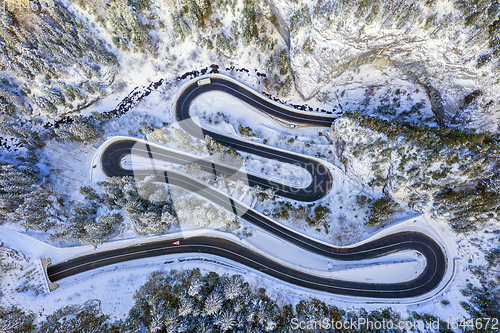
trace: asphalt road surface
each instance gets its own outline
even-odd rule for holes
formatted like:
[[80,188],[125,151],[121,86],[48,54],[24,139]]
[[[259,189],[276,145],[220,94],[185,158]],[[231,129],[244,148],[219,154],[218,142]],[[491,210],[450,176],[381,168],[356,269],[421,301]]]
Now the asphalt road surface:
[[286,282],[302,287],[341,295],[356,296],[367,298],[382,298],[386,299],[403,298],[418,296],[429,292],[441,281],[442,271],[437,265],[440,260],[444,260],[441,250],[431,239],[419,233],[406,232],[388,236],[361,246],[346,249],[341,253],[331,253],[330,257],[345,260],[353,260],[373,258],[394,251],[409,249],[418,250],[429,260],[424,272],[416,279],[407,282],[387,284],[373,283],[364,283],[329,279],[301,272],[277,263],[235,243],[222,239],[203,237],[198,237],[179,240],[179,245],[174,245],[172,241],[155,242],[114,250],[98,252],[75,258],[59,264],[48,267],[48,275],[52,283],[76,274],[106,266],[132,260],[164,255],[184,253],[194,254],[199,253],[215,255],[229,259]]
[[[373,298],[406,298],[419,296],[428,293],[438,286],[446,272],[446,258],[441,248],[433,239],[419,232],[399,232],[355,247],[339,248],[317,241],[285,227],[266,216],[233,199],[228,195],[204,183],[177,171],[153,168],[149,170],[129,170],[123,167],[121,160],[132,153],[151,160],[153,166],[155,160],[184,164],[192,161],[185,153],[164,149],[132,139],[125,139],[113,143],[106,148],[101,159],[103,170],[107,176],[134,176],[138,178],[155,175],[157,179],[189,190],[236,214],[251,223],[293,244],[311,252],[336,260],[352,261],[375,258],[403,250],[416,250],[426,258],[426,267],[420,275],[411,281],[396,283],[367,283],[336,280],[315,276],[286,267],[227,240],[204,237],[180,239],[180,245],[175,245],[170,241],[161,241],[108,251],[97,252],[76,258],[48,267],[49,279],[54,282],[76,274],[101,267],[131,260],[177,253],[205,253],[227,258],[282,280],[303,287],[343,295]],[[248,178],[249,184],[274,189],[277,194],[296,200],[314,201],[324,196],[330,188],[332,179],[328,169],[318,160],[232,137],[228,137],[197,125],[189,115],[189,107],[193,100],[202,93],[216,90],[228,93],[268,114],[294,123],[315,126],[329,126],[334,119],[320,114],[295,112],[278,106],[250,89],[221,78],[211,78],[211,84],[199,87],[196,79],[179,95],[176,105],[176,116],[183,129],[195,137],[203,138],[207,135],[236,149],[267,158],[304,167],[313,176],[310,186],[300,188],[273,181],[257,175],[242,172],[235,166],[230,166],[203,159],[196,160],[202,170],[237,177]]]

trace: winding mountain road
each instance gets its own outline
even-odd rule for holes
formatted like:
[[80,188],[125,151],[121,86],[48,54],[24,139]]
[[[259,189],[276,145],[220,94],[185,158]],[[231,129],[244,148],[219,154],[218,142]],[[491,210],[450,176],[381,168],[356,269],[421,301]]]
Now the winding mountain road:
[[[176,170],[154,168],[154,162],[159,160],[179,164],[193,163],[193,156],[141,140],[125,137],[118,140],[112,140],[106,143],[101,155],[101,167],[106,176],[133,176],[139,179],[156,174],[156,180],[178,186],[193,192],[234,213],[249,222],[305,250],[336,260],[352,261],[375,258],[399,251],[416,250],[426,258],[426,265],[422,273],[412,280],[398,283],[365,283],[330,279],[313,275],[287,267],[226,239],[199,237],[179,239],[179,245],[170,241],[159,241],[119,249],[96,252],[47,267],[48,278],[53,282],[96,268],[136,259],[180,253],[203,253],[224,257],[284,281],[303,287],[341,295],[388,299],[417,297],[430,292],[439,285],[446,272],[446,257],[440,246],[431,238],[423,233],[410,231],[394,233],[365,243],[348,247],[335,247],[304,235],[281,224],[236,200],[229,195]],[[315,201],[326,195],[331,188],[332,176],[326,166],[318,159],[271,147],[213,131],[198,124],[189,114],[190,105],[197,96],[210,91],[221,91],[230,94],[264,113],[288,121],[309,126],[330,126],[334,118],[319,114],[300,112],[270,101],[265,97],[231,79],[218,75],[210,75],[211,84],[198,85],[199,78],[188,82],[178,96],[175,107],[176,117],[181,127],[192,136],[202,139],[208,136],[237,150],[302,167],[310,173],[312,181],[307,187],[296,187],[241,170],[236,166],[230,166],[201,158],[195,159],[201,170],[248,180],[248,184],[274,189],[277,195],[300,201]],[[152,169],[133,170],[123,167],[123,158],[131,154],[151,160]]]

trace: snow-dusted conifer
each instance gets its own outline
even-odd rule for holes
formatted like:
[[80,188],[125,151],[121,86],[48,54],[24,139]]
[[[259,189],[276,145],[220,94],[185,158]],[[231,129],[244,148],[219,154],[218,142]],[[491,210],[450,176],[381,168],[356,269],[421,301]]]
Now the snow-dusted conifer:
[[188,295],[194,297],[199,295],[201,288],[203,285],[203,283],[199,280],[197,279],[192,282],[188,289]]
[[215,321],[216,325],[218,325],[223,332],[230,330],[235,326],[236,322],[236,318],[235,313],[229,310],[225,310],[219,315]]
[[187,296],[185,295],[186,296],[182,296],[179,302],[179,306],[178,311],[179,316],[183,317],[188,315],[192,313],[193,312],[194,304],[193,300]]
[[222,307],[224,300],[223,296],[222,295],[219,291],[214,291],[210,295],[209,294],[205,300],[204,309],[204,314],[209,316],[214,315],[218,313]]
[[160,332],[163,328],[164,326],[163,321],[163,317],[161,313],[157,313],[152,317],[150,326],[149,327],[149,332],[151,333],[155,333]]
[[226,275],[224,275],[222,280],[223,288],[223,292],[226,299],[231,300],[232,300],[240,296],[243,290],[242,286],[243,284],[243,280],[241,276],[237,275],[230,276]]

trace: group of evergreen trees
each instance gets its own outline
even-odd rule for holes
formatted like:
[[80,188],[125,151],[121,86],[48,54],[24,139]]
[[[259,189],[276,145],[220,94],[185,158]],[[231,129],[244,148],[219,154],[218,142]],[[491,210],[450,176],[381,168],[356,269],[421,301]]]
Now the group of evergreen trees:
[[33,332],[35,328],[34,319],[35,321],[35,314],[31,312],[26,312],[22,309],[16,306],[6,307],[0,306],[0,332],[19,333],[26,333]]
[[9,123],[14,121],[16,112],[20,115],[30,115],[32,111],[31,107],[25,102],[23,94],[27,93],[21,89],[15,82],[13,78],[6,76],[0,78],[0,123]]
[[104,25],[105,27],[113,37],[113,41],[116,46],[125,50],[139,51],[142,52],[156,54],[157,45],[152,33],[152,31],[155,27],[153,22],[150,19],[154,13],[152,9],[152,4],[150,0],[119,0],[110,2],[99,0],[94,1],[78,0],[74,0],[79,6],[85,9],[95,16],[98,22]]
[[[39,111],[55,116],[63,111],[68,112],[88,103],[90,99],[104,95],[105,85],[101,82],[106,69],[118,66],[116,57],[106,49],[104,43],[93,34],[84,24],[68,11],[64,5],[57,0],[40,2],[40,11],[34,11],[26,9],[0,11],[0,70],[13,72],[21,82],[19,93],[6,99],[12,106],[7,108],[7,113],[18,111],[22,114],[31,113],[30,104],[37,107]],[[76,70],[85,82],[81,83],[75,82],[74,76]],[[22,99],[22,102],[12,103],[12,99]]]
[[271,212],[273,218],[278,219],[306,222],[311,227],[315,227],[316,231],[320,232],[322,226],[328,235],[330,224],[329,225],[331,211],[329,207],[321,204],[313,204],[301,205],[287,201],[276,201],[276,197],[273,196],[273,192],[267,193],[267,191],[257,194],[257,198],[263,201],[267,199],[272,198],[274,205]]
[[140,132],[144,134],[147,140],[154,141],[168,146],[172,148],[177,148],[188,151],[207,152],[211,148],[207,146],[207,142],[193,137],[181,129],[173,127],[166,123],[163,123],[161,127],[156,127],[150,126],[145,123],[141,124]]
[[[293,86],[293,79],[291,72],[288,49],[284,43],[279,48],[280,40],[275,37],[277,33],[276,22],[276,17],[271,15],[268,3],[261,0],[243,0],[243,7],[236,6],[239,1],[233,0],[205,1],[183,0],[181,6],[171,15],[172,25],[175,32],[183,39],[193,33],[199,44],[209,49],[215,48],[227,57],[231,57],[240,46],[251,46],[259,50],[267,59],[262,58],[261,61],[266,63],[266,68],[270,77],[264,79],[267,88],[276,90],[288,96]],[[230,25],[225,26],[222,19],[224,14],[233,14],[235,18]],[[279,78],[278,73],[287,78]]]
[[112,178],[98,184],[102,187],[103,194],[88,186],[81,187],[80,191],[85,197],[86,201],[82,203],[69,202],[55,193],[42,182],[43,177],[35,165],[37,161],[32,157],[19,157],[19,166],[4,162],[0,162],[0,224],[7,221],[20,223],[26,230],[38,230],[47,231],[52,230],[50,237],[56,240],[63,240],[67,242],[75,241],[85,244],[100,244],[119,233],[122,229],[125,215],[137,233],[142,234],[161,234],[178,224],[177,216],[168,192],[163,184],[156,183],[152,180],[136,183],[132,177]]
[[[142,235],[153,234],[161,234],[178,224],[177,216],[169,193],[164,184],[156,183],[154,179],[145,181],[137,182],[131,177],[114,177],[97,184],[101,186],[104,193],[100,194],[92,188],[87,186],[82,187],[80,191],[92,203],[90,207],[93,207],[95,214],[97,214],[97,208],[102,207],[108,210],[109,214],[99,216],[95,232],[104,231],[105,235],[113,232],[122,222],[122,216],[118,213],[122,210],[137,233]],[[82,218],[84,218],[84,212],[82,212]]]
[[399,206],[393,199],[385,195],[378,199],[371,202],[369,206],[370,210],[370,214],[368,218],[367,225],[373,226],[379,223],[387,220],[396,210]]
[[16,306],[6,307],[0,306],[0,332],[19,333],[52,333],[56,332],[63,333],[83,333],[100,332],[113,333],[124,332],[123,325],[119,322],[115,323],[111,321],[109,316],[102,313],[99,300],[92,300],[80,305],[72,305],[64,307],[47,316],[43,321],[37,324],[35,321],[36,316],[33,312],[22,309]]
[[296,10],[293,14],[290,19],[290,30],[294,32],[297,32],[301,27],[305,27],[311,25],[312,21],[311,20],[311,14],[309,10],[309,6],[307,5],[303,5],[303,6]]
[[30,150],[27,155],[18,157],[15,165],[7,162],[0,162],[0,223],[8,221],[18,222],[27,230],[33,229],[46,231],[54,226],[58,219],[58,212],[61,208],[57,197],[52,191],[41,184],[42,177],[36,164],[38,161],[37,155]]
[[[117,218],[105,215],[97,219],[97,211],[92,207],[74,205],[63,196],[55,192],[50,166],[45,162],[45,156],[41,149],[45,144],[45,140],[55,136],[59,138],[86,141],[93,139],[101,135],[100,124],[93,116],[87,117],[73,117],[70,122],[61,125],[51,131],[40,126],[27,123],[20,125],[14,122],[0,124],[0,133],[10,138],[10,147],[5,147],[0,155],[10,162],[0,161],[0,223],[9,222],[17,222],[27,230],[53,231],[50,235],[60,240],[62,236],[72,236],[66,240],[77,240],[84,243],[100,243],[116,232],[109,224],[115,224]],[[71,227],[60,227],[69,223]]]
[[235,165],[241,166],[243,163],[243,159],[240,153],[239,153],[232,147],[228,146],[223,143],[213,139],[207,135],[205,138],[207,148],[210,155],[216,155],[220,160],[230,164]]
[[[500,3],[496,0],[474,0],[472,1],[458,0],[454,2],[456,7],[464,13],[465,25],[473,27],[475,31],[487,31],[488,44],[489,50],[478,56],[477,66],[481,67],[491,60],[500,58]],[[484,35],[476,33],[472,38],[475,39],[484,38]]]
[[[60,126],[52,131],[36,125],[9,123],[0,123],[0,133],[10,137],[12,146],[1,152],[3,158],[8,156],[9,162],[0,161],[0,223],[7,222],[17,222],[27,230],[55,231],[54,237],[59,238],[64,235],[72,234],[72,239],[77,239],[85,243],[96,243],[96,232],[104,232],[104,230],[89,229],[85,234],[79,232],[87,228],[91,228],[90,221],[95,221],[96,215],[91,214],[94,210],[86,206],[79,215],[79,205],[72,210],[72,204],[66,198],[55,192],[50,173],[46,170],[52,171],[45,161],[45,157],[41,149],[45,144],[46,140],[58,134],[60,138],[87,141],[101,135],[100,128],[92,117],[81,117],[76,117],[74,121]],[[73,228],[60,227],[69,222]],[[103,240],[112,232],[108,232],[100,239]]]
[[66,222],[66,227],[56,235],[57,238],[67,240],[77,240],[83,244],[89,244],[96,245],[104,242],[119,232],[122,225],[123,219],[122,215],[118,213],[107,213],[98,215],[99,209],[98,205],[94,203],[89,204],[80,204],[73,207],[70,216]]
[[[99,301],[89,301],[82,305],[72,305],[59,309],[39,323],[35,324],[35,315],[16,307],[0,307],[0,331],[19,333],[38,332],[42,333],[99,332],[140,332],[163,333],[171,332],[202,333],[232,332],[236,333],[267,332],[285,333],[318,331],[323,332],[388,332],[388,330],[374,330],[362,325],[338,330],[332,327],[317,330],[318,324],[326,319],[331,323],[358,322],[359,318],[374,322],[390,321],[397,326],[401,321],[422,322],[414,329],[400,329],[396,327],[389,332],[437,332],[429,327],[429,322],[439,319],[432,315],[413,313],[406,318],[389,308],[367,311],[362,308],[358,310],[345,310],[316,299],[304,299],[294,306],[281,300],[272,299],[263,288],[257,289],[244,280],[242,276],[225,274],[221,276],[214,272],[202,274],[199,269],[190,270],[165,272],[159,271],[152,274],[149,279],[134,295],[135,302],[126,319],[122,321],[112,321],[109,316],[102,313]],[[446,323],[441,320],[438,332],[453,332],[446,328]],[[298,321],[304,321],[303,328],[296,327]]]
[[70,141],[89,142],[96,139],[101,137],[104,132],[102,128],[102,122],[100,121],[93,115],[85,117],[80,115],[68,117],[66,122],[62,124],[58,124],[53,130],[53,134],[57,137],[65,141]]
[[[0,300],[4,295],[5,288],[2,287],[2,280],[5,275],[10,272],[19,269],[23,269],[28,262],[28,258],[23,254],[14,249],[4,246],[4,242],[0,242]],[[1,329],[1,324],[0,324],[0,332],[2,332]],[[0,323],[2,322],[0,317]]]
[[63,332],[103,332],[116,333],[120,332],[120,323],[113,323],[108,315],[103,314],[98,300],[92,300],[80,305],[72,305],[61,308],[56,311],[39,324],[36,331],[40,333]]
[[80,187],[80,193],[85,197],[85,201],[81,203],[67,203],[67,210],[55,216],[62,221],[56,225],[51,225],[46,229],[53,227],[55,232],[51,234],[51,239],[95,245],[103,243],[123,231],[125,217],[137,233],[141,235],[161,234],[178,225],[178,219],[169,193],[165,186],[150,179],[138,182],[132,177],[114,177],[99,183],[101,193],[89,186]]
[[66,213],[66,209],[62,204],[60,196],[55,193],[42,182],[44,177],[39,174],[38,166],[34,165],[38,162],[36,156],[18,157],[17,165],[5,162],[0,162],[0,223],[7,222],[17,222],[27,230],[38,230],[47,231],[51,229],[61,222]]
[[[469,282],[461,292],[464,296],[469,297],[469,301],[460,303],[466,310],[472,318],[500,318],[500,288],[497,274],[500,263],[500,247],[494,247],[489,249],[485,256],[487,264],[480,266],[471,265],[469,268],[473,274],[479,279],[479,285],[474,285]],[[492,332],[491,327],[484,327],[474,332]],[[495,243],[495,239],[489,239],[487,243]],[[498,245],[498,238],[496,242]]]
[[437,193],[434,198],[434,205],[438,213],[443,214],[450,213],[454,214],[450,218],[450,222],[454,229],[460,231],[465,231],[477,229],[478,223],[485,222],[500,215],[500,188],[498,185],[500,175],[498,172],[490,178],[479,180],[473,187],[454,189],[450,187],[445,188]]
[[[344,155],[355,159],[368,157],[372,164],[372,168],[377,176],[370,182],[371,186],[384,188],[389,196],[371,204],[371,207],[386,207],[390,210],[396,208],[388,205],[392,200],[389,194],[403,191],[409,194],[404,200],[414,208],[431,205],[439,214],[451,214],[450,223],[456,231],[468,231],[474,229],[478,222],[486,221],[498,214],[500,208],[498,199],[499,167],[497,162],[500,157],[500,138],[497,134],[466,129],[430,127],[426,125],[385,120],[359,113],[346,113],[346,117],[353,121],[350,126],[355,131],[342,137],[345,143]],[[359,139],[367,136],[371,139],[364,141]],[[373,223],[380,219],[372,218]]]
[[287,309],[280,308],[277,303],[269,298],[262,289],[255,293],[249,285],[238,275],[231,276],[227,275],[220,276],[213,272],[203,275],[196,269],[180,272],[172,271],[171,273],[159,272],[154,273],[146,284],[138,290],[135,296],[136,303],[130,312],[126,325],[136,330],[147,329],[151,332],[226,332],[281,331],[280,328],[287,326]]

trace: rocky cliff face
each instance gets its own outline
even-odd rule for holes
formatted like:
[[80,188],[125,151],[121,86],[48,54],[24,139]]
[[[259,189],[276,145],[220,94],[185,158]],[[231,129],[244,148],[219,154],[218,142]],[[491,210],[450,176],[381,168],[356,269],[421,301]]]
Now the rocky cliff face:
[[[496,47],[495,38],[490,35],[498,16],[498,8],[494,6],[494,2],[481,4],[489,14],[479,13],[474,20],[463,14],[469,10],[457,2],[447,1],[388,2],[370,1],[358,1],[351,3],[340,1],[309,1],[304,4],[285,0],[272,0],[273,5],[282,15],[287,25],[286,29],[290,32],[290,61],[297,91],[307,100],[332,91],[344,90],[346,85],[350,85],[348,98],[336,101],[345,108],[364,109],[355,102],[358,97],[363,98],[363,91],[373,86],[391,86],[395,78],[403,78],[414,85],[414,89],[426,90],[428,107],[439,117],[439,122],[462,123],[472,127],[481,126],[485,129],[495,130],[496,114],[500,108],[497,100],[499,88],[499,61],[488,53]],[[474,112],[465,102],[465,97],[479,88],[481,96],[474,101]],[[491,60],[484,65],[481,60]],[[393,70],[392,76],[388,74],[387,70]],[[490,25],[489,31],[483,27]]]

